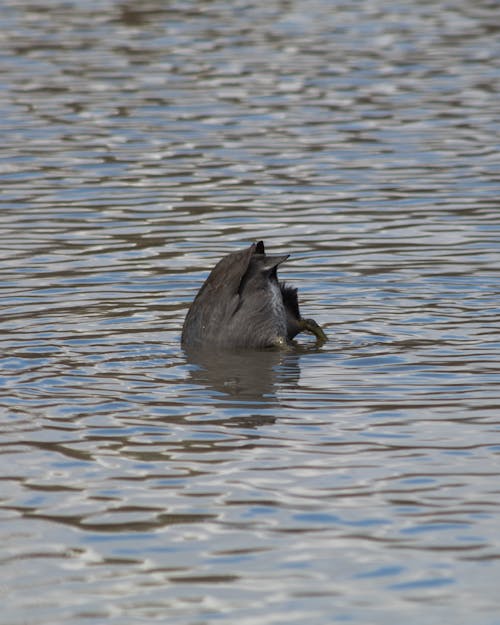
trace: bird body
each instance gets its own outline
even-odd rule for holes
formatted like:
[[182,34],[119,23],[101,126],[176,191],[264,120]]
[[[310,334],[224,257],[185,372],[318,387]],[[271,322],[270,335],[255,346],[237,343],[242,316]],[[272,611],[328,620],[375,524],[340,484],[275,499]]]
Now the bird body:
[[287,259],[289,255],[266,255],[263,241],[259,241],[240,251],[229,254],[221,259],[214,268],[196,296],[187,313],[182,332],[182,343],[186,348],[208,346],[233,349],[261,349],[285,346],[299,332],[304,330],[314,333],[319,341],[323,341],[327,338],[316,322],[302,319],[299,309],[297,290],[277,281],[277,267]]

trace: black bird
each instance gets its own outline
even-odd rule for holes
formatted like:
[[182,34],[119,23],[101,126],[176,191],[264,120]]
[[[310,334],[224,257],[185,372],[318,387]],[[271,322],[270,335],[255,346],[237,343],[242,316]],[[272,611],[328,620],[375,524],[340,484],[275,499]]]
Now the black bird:
[[190,306],[183,325],[182,343],[185,348],[209,346],[230,349],[259,349],[285,346],[301,331],[313,333],[320,344],[328,339],[320,327],[314,320],[301,317],[296,289],[278,281],[277,269],[290,255],[273,256],[266,255],[263,241],[259,241],[246,249],[229,254],[221,259],[211,272]]

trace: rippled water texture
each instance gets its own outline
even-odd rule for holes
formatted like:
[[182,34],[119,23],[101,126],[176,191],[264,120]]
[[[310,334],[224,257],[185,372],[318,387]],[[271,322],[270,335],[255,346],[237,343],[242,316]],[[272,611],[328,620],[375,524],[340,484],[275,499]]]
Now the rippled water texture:
[[[0,6],[1,142],[0,501],[2,625],[167,624],[324,625],[340,622],[368,625],[500,625],[500,314],[499,12],[496,1],[276,1],[6,1]],[[292,253],[280,276],[299,287],[303,312],[323,325],[330,339],[320,349],[305,335],[291,351],[186,356],[178,343],[186,308],[217,259],[262,238],[272,253]]]

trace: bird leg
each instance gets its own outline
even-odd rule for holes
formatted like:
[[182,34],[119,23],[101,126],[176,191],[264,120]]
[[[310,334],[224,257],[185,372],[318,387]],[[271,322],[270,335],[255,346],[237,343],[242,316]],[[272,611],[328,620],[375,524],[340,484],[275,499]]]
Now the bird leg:
[[327,341],[327,336],[319,325],[315,320],[311,319],[301,319],[300,326],[301,324],[301,330],[314,334],[318,343],[323,343]]

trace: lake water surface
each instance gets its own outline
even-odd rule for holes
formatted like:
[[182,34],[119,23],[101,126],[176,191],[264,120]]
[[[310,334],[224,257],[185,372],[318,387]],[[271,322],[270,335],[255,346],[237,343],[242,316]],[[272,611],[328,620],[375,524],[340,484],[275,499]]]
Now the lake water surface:
[[[500,37],[497,2],[271,0],[162,2],[5,0],[1,6],[0,290],[0,501],[2,625],[172,624],[323,625],[339,622],[367,625],[500,625]],[[323,325],[330,341],[319,348],[305,335],[291,351],[186,357],[178,342],[186,309],[213,265],[223,256],[261,238],[272,253],[292,253],[280,276],[299,288],[303,313]]]

